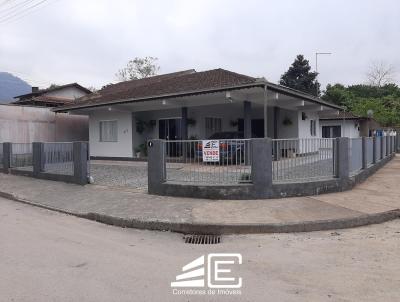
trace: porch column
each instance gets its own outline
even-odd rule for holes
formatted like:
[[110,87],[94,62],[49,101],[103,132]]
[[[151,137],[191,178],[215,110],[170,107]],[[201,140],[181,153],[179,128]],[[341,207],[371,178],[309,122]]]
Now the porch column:
[[[181,139],[183,140],[187,140],[188,138],[188,126],[187,121],[188,115],[188,111],[187,107],[182,107],[181,110]],[[181,144],[181,148],[183,159],[186,163],[187,155],[187,151],[188,149],[187,142],[184,142]]]
[[251,119],[251,102],[249,101],[245,101],[243,102],[244,108],[244,138],[246,139],[251,138],[252,134]]
[[278,139],[278,125],[280,113],[280,108],[278,107],[274,107],[274,137],[272,138],[277,139]]
[[267,138],[268,136],[268,110],[267,106],[268,100],[268,91],[267,86],[265,83],[264,90],[264,125],[264,138]]
[[182,107],[181,110],[181,132],[182,140],[187,140],[188,138],[188,124],[187,126],[188,111],[187,107]]

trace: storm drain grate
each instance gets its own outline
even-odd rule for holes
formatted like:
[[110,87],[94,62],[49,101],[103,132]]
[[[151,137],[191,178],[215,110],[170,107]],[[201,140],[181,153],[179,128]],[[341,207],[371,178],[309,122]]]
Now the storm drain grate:
[[217,244],[221,243],[221,236],[219,235],[185,235],[184,238],[185,243],[190,244]]

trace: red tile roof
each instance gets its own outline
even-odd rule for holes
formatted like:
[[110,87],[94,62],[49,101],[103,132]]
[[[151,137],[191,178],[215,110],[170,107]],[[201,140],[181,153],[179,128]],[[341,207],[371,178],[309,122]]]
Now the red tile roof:
[[221,69],[216,69],[197,73],[195,70],[189,70],[167,74],[141,79],[128,81],[110,85],[96,92],[80,98],[71,106],[66,106],[60,109],[76,108],[100,104],[109,104],[123,100],[138,99],[145,98],[158,97],[171,94],[188,93],[193,93],[208,90],[231,87],[241,85],[254,83],[258,80],[252,77]]
[[359,116],[356,115],[351,112],[339,111],[329,111],[325,112],[323,111],[319,113],[319,118],[323,120],[328,120],[347,119],[364,119],[363,117]]
[[63,106],[66,105],[73,104],[74,100],[72,99],[59,97],[51,96],[42,95],[38,96],[34,96],[30,98],[26,98],[12,102],[12,104],[19,105],[41,105],[45,106],[49,105],[53,107]]
[[67,84],[54,87],[50,88],[37,90],[37,91],[22,95],[16,96],[13,98],[28,98],[28,97],[41,95],[48,92],[51,92],[66,88],[73,87],[75,87],[85,92],[86,93],[91,93],[91,91],[77,83],[69,83],[71,84]]

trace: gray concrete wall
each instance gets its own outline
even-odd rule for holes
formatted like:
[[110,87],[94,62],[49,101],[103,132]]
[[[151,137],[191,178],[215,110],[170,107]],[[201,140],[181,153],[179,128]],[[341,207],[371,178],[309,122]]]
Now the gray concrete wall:
[[315,195],[342,191],[350,189],[367,178],[393,158],[394,154],[394,148],[387,154],[383,154],[383,158],[372,165],[374,154],[382,141],[368,138],[356,139],[352,143],[350,138],[336,138],[335,149],[336,177],[325,180],[311,180],[303,182],[272,183],[272,141],[268,139],[252,139],[252,183],[229,185],[201,184],[186,184],[178,182],[166,182],[164,155],[162,141],[154,140],[149,153],[149,194],[216,199],[258,199]]
[[88,141],[88,117],[71,115],[64,113],[53,113],[50,108],[44,108],[24,106],[0,105],[0,142],[31,143],[37,141],[47,142],[66,141]]

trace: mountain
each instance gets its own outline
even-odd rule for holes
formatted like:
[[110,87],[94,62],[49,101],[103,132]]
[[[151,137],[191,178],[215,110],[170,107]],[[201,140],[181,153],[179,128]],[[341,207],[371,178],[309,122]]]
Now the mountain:
[[3,103],[8,103],[14,100],[14,97],[19,95],[24,94],[31,92],[31,87],[28,83],[13,75],[9,73],[5,72],[0,72],[0,104]]

